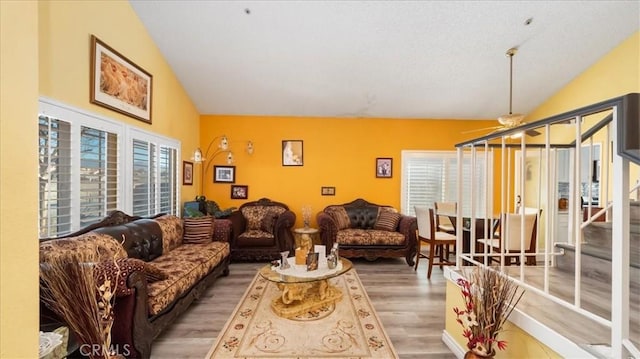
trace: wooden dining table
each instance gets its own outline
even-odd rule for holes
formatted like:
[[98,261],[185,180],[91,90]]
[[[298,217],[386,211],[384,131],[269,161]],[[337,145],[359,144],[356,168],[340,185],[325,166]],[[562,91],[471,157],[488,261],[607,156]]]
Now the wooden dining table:
[[[490,218],[479,217],[474,219],[475,223],[475,239],[481,239],[486,237],[485,232],[485,222],[491,224],[486,236],[491,235],[491,231],[495,231],[499,222],[499,216],[497,215]],[[471,253],[471,238],[472,222],[471,218],[467,216],[463,216],[462,221],[462,234],[463,242],[462,253]],[[454,227],[457,233],[457,215],[447,214]],[[463,265],[470,265],[472,264],[464,260]],[[482,261],[482,257],[478,257],[474,260]],[[477,247],[474,245],[474,252]]]

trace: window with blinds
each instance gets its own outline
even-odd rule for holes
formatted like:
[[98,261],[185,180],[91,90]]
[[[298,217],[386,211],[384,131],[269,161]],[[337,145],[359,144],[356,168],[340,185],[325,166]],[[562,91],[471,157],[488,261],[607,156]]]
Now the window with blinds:
[[46,116],[39,116],[39,230],[40,237],[49,237],[70,232],[72,227],[71,208],[71,128],[70,123]]
[[[457,191],[457,155],[455,151],[402,151],[401,207],[402,213],[415,216],[414,206],[422,206],[433,208],[435,202],[458,202]],[[462,196],[468,199],[471,195],[471,187],[474,186],[474,196],[475,216],[484,216],[486,205],[486,191],[484,158],[476,158],[474,182],[471,177],[464,178]],[[470,158],[465,158],[463,164],[463,173],[470,173],[472,162]],[[462,209],[463,214],[470,215],[471,211],[470,202],[464,201]]]
[[113,210],[121,210],[131,215],[150,216],[158,213],[179,214],[179,187],[178,175],[179,141],[153,134],[122,123],[93,115],[80,110],[46,100],[41,100],[39,119],[39,238],[62,236],[101,220]]
[[177,158],[177,149],[149,141],[133,139],[133,185],[132,189],[133,207],[132,214],[139,216],[149,216],[159,213],[174,213],[178,203]]
[[80,226],[83,227],[97,222],[103,218],[110,212],[117,209],[118,205],[118,138],[117,134],[81,126],[80,149]]

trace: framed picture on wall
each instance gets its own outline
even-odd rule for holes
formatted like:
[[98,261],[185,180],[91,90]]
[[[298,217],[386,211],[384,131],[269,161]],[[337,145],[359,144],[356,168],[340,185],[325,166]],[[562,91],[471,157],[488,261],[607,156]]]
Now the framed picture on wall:
[[247,199],[248,197],[248,186],[244,185],[232,185],[231,188],[231,199]]
[[379,178],[392,178],[392,158],[376,158],[376,177]]
[[193,185],[193,163],[188,161],[183,161],[183,185]]
[[235,183],[235,166],[214,166],[214,183]]
[[103,42],[95,36],[91,34],[90,93],[90,102],[137,119],[151,125],[152,93],[152,75]]
[[282,166],[303,166],[303,140],[282,140]]

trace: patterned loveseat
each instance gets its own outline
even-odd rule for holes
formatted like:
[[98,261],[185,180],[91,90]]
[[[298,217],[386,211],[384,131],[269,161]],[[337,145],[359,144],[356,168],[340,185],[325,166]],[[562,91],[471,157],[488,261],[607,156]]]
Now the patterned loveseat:
[[101,283],[106,277],[115,282],[114,257],[118,264],[120,275],[117,280],[116,297],[113,309],[114,322],[111,332],[113,345],[126,357],[150,358],[151,342],[199,297],[206,287],[222,275],[228,275],[230,255],[228,236],[230,229],[214,231],[216,221],[209,217],[181,219],[170,214],[148,219],[129,216],[119,211],[115,211],[102,221],[64,238],[42,240],[40,244],[41,271],[47,268],[46,263],[60,256],[71,258],[93,258],[95,262],[94,276]]
[[409,265],[413,266],[417,249],[416,234],[417,223],[415,217],[400,214],[391,206],[373,204],[363,199],[357,199],[349,203],[328,206],[322,211],[317,214],[317,221],[320,231],[321,241],[327,248],[331,248],[336,241],[339,245],[339,252],[342,257],[363,257],[369,260],[373,260],[379,257],[404,257]]

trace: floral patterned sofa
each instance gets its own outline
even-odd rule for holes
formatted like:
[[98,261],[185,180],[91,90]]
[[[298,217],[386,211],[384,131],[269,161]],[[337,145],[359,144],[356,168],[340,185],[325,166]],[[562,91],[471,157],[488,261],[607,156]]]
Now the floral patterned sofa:
[[113,309],[112,343],[129,357],[150,358],[151,342],[199,297],[205,289],[219,277],[228,275],[230,258],[229,234],[231,228],[220,228],[214,231],[217,221],[210,217],[180,219],[172,215],[164,215],[146,219],[129,216],[116,210],[102,221],[64,238],[42,240],[40,244],[41,271],[53,257],[66,256],[73,257],[70,253],[84,252],[96,261],[95,271],[101,280],[108,278],[114,281],[115,274],[109,272],[109,265],[116,257],[120,268],[120,275],[117,280],[116,297]]
[[317,221],[320,231],[321,241],[327,248],[331,248],[334,243],[338,242],[340,255],[346,257],[363,257],[369,260],[373,260],[380,257],[404,257],[409,266],[413,266],[417,248],[416,232],[417,222],[415,217],[403,215],[390,206],[374,204],[362,199],[357,199],[349,203],[328,206],[322,211],[317,214]]

